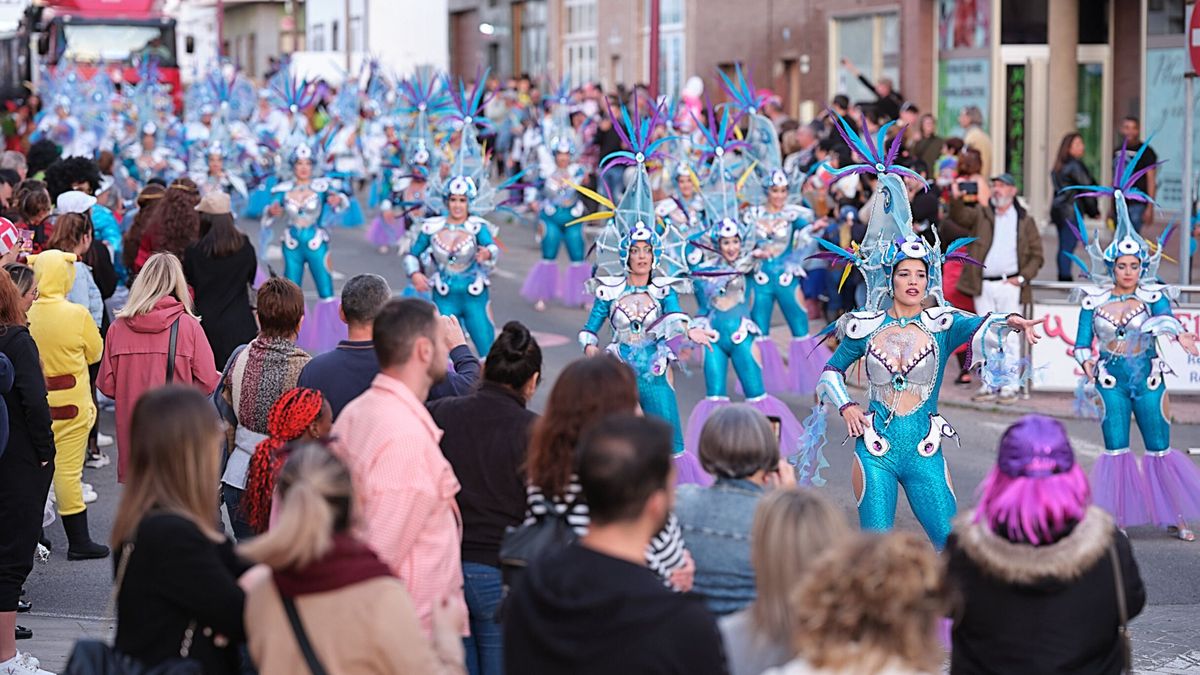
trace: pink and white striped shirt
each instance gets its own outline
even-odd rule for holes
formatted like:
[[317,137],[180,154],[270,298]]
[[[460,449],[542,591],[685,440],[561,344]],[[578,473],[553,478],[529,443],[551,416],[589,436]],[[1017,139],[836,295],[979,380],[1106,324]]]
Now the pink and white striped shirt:
[[422,403],[404,383],[383,373],[376,376],[368,390],[345,406],[333,427],[334,451],[349,467],[355,486],[361,537],[406,585],[425,632],[430,633],[433,607],[445,596],[465,607],[461,561],[461,520],[455,497],[461,486],[439,447],[441,432]]

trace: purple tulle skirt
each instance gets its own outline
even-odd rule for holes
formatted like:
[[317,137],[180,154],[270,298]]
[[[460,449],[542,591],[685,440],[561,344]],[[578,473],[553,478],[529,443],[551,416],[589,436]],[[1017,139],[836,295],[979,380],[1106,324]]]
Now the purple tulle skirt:
[[720,408],[731,405],[730,399],[725,397],[705,398],[697,403],[689,416],[685,431],[685,448],[698,457],[700,436],[704,426],[710,416]]
[[810,395],[814,394],[819,377],[832,354],[828,347],[822,343],[822,338],[811,336],[804,338],[798,338],[791,341],[789,352],[789,372],[788,389],[794,393],[805,395]]
[[1153,512],[1153,522],[1160,526],[1180,525],[1180,520],[1193,523],[1200,518],[1200,469],[1192,459],[1177,450],[1171,449],[1164,454],[1154,454],[1147,452],[1142,461]]
[[689,484],[696,484],[706,486],[713,484],[713,478],[703,470],[696,455],[692,450],[686,450],[674,457],[675,465],[677,470],[676,485]]
[[405,228],[403,218],[397,219],[394,224],[388,224],[381,215],[376,215],[366,233],[367,240],[375,247],[394,246],[401,240],[405,233]]
[[1150,502],[1147,497],[1148,491],[1146,482],[1138,468],[1136,458],[1132,452],[1128,451],[1115,455],[1105,453],[1098,458],[1093,466],[1090,477],[1094,503],[1109,512],[1114,518],[1118,526],[1124,527],[1148,524],[1152,518]]
[[306,310],[305,318],[297,342],[298,346],[315,355],[334,349],[339,341],[347,339],[347,327],[339,316],[340,298],[330,298],[317,302]]
[[270,277],[268,270],[262,263],[259,263],[256,269],[256,274],[254,279],[253,286],[256,289],[262,286]]
[[563,275],[563,280],[559,288],[561,302],[568,307],[586,307],[590,305],[592,296],[586,292],[585,284],[592,276],[592,268],[590,263],[585,262],[569,263]]
[[526,300],[533,303],[552,300],[558,296],[558,282],[559,270],[555,261],[542,259],[537,262],[530,270],[523,284],[520,293]]
[[763,375],[764,387],[768,393],[777,394],[788,392],[789,382],[789,372],[783,361],[779,348],[769,337],[761,336],[756,341],[756,346],[759,350]]

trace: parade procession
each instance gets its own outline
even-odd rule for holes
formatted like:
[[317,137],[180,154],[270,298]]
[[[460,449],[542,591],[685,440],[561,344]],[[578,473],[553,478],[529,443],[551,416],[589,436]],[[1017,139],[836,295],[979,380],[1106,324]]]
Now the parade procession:
[[717,0],[279,0],[22,0],[0,18],[0,514],[0,675],[379,673],[757,675],[1200,674],[1200,287],[1193,283],[1200,170],[1192,78],[1200,62],[1200,15],[1189,1],[868,0],[850,10],[828,0],[777,0],[762,18]]

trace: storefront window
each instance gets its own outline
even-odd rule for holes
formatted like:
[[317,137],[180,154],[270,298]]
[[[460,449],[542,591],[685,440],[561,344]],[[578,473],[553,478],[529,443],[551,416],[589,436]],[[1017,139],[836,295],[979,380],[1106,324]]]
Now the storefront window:
[[838,18],[834,19],[835,52],[837,57],[832,65],[836,73],[834,90],[838,93],[845,94],[854,102],[875,100],[876,95],[848,70],[840,65],[843,59],[851,61],[867,79],[874,83],[883,78],[891,79],[896,90],[903,91],[903,86],[899,79],[900,49],[898,14],[890,12]]

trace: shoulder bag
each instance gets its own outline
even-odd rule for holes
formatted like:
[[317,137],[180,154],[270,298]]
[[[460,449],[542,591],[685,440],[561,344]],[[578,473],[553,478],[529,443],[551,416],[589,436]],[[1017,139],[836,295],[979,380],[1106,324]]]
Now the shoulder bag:
[[1123,667],[1121,673],[1132,673],[1132,652],[1131,639],[1128,624],[1128,616],[1126,596],[1118,553],[1114,542],[1109,547],[1109,555],[1114,576],[1119,616],[1118,636],[1122,657]]
[[312,675],[328,675],[319,660],[304,628],[293,598],[285,596],[281,592],[280,597],[293,632],[305,661]]
[[180,317],[177,317],[170,327],[167,359],[166,384],[172,384],[175,374],[175,361]]

